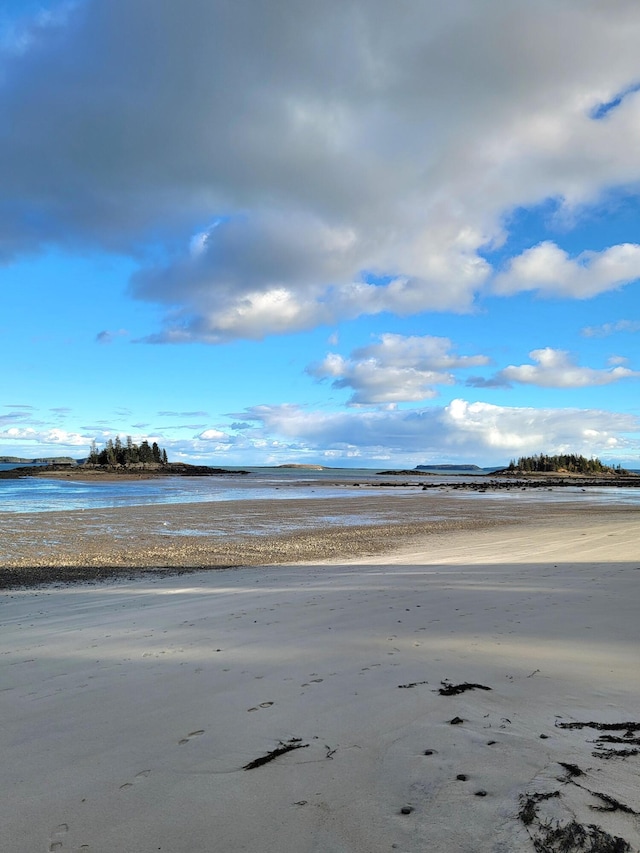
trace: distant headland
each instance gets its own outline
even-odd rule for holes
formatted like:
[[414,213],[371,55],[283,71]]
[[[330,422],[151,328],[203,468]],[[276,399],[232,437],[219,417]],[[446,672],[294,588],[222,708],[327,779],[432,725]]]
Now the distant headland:
[[434,465],[417,465],[415,470],[420,471],[446,471],[471,472],[482,471],[482,468],[474,464],[436,464]]
[[31,465],[54,464],[75,465],[79,464],[79,460],[66,456],[45,457],[35,458],[26,458],[11,456],[0,456],[0,464],[18,464]]

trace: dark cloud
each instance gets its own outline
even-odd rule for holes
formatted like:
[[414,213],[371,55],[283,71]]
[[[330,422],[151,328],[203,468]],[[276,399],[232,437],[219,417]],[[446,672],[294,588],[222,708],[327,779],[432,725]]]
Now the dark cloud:
[[465,387],[478,388],[512,388],[511,384],[501,377],[494,376],[489,378],[485,378],[480,376],[472,376],[467,379],[465,383]]
[[95,339],[97,343],[104,344],[109,344],[119,337],[123,337],[129,335],[125,330],[111,331],[107,330],[103,330],[97,334]]
[[[25,412],[12,412],[5,414],[0,414],[0,424],[4,424],[4,425],[29,421],[30,423],[31,419],[29,414]],[[26,409],[30,407],[25,407]]]
[[[553,196],[571,205],[595,198],[605,187],[639,181],[636,80],[640,17],[629,3],[539,2],[407,0],[399,10],[386,0],[256,3],[203,0],[163,3],[152,0],[83,0],[62,14],[35,18],[20,50],[5,51],[0,82],[0,187],[0,257],[6,259],[47,246],[94,247],[136,255],[142,267],[131,283],[132,296],[165,306],[164,327],[144,339],[153,342],[218,341],[304,329],[364,313],[468,310],[492,273],[480,250],[502,238],[506,212]],[[579,274],[567,294],[580,297],[601,285]],[[626,97],[600,121],[593,121],[589,111],[623,93]],[[521,288],[512,276],[501,283],[506,294]],[[96,340],[108,344],[116,333],[102,330]],[[371,285],[366,274],[388,277],[384,284]]]

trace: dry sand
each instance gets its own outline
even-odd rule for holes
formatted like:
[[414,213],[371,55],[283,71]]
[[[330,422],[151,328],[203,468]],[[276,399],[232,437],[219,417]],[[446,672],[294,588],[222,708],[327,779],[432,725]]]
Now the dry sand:
[[[640,581],[640,516],[634,508],[503,507],[508,523],[501,523],[493,500],[455,525],[453,515],[428,530],[410,518],[401,540],[386,526],[387,551],[373,558],[362,551],[384,550],[383,536],[354,540],[359,556],[300,563],[11,590],[0,600],[0,745],[0,849],[17,853],[48,851],[96,853],[201,853],[245,851],[320,853],[575,851],[640,850],[640,706],[638,592]],[[329,529],[292,534],[287,541],[326,542]],[[446,685],[476,685],[451,696],[438,692]],[[59,536],[73,528],[67,513],[57,526]]]

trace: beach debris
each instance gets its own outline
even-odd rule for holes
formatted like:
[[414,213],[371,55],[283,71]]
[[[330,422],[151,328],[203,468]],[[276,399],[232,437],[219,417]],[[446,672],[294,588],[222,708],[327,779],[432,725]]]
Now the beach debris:
[[464,723],[464,720],[458,716],[455,716],[450,722],[451,725],[458,725]]
[[619,731],[623,730],[629,733],[633,736],[633,732],[640,731],[640,722],[603,723],[591,721],[589,722],[557,722],[555,725],[560,728],[567,729],[574,729],[591,728],[602,731]]
[[242,770],[249,770],[257,768],[264,765],[289,752],[295,750],[308,747],[310,744],[303,744],[301,738],[292,738],[286,742],[280,741],[277,748],[243,766]]
[[575,764],[563,762],[558,762],[567,772],[567,779],[575,777],[584,775],[584,772]]
[[400,808],[400,813],[404,815],[408,815],[412,813],[415,809],[411,806],[404,806]]
[[611,796],[600,792],[588,791],[594,796],[601,800],[606,804],[603,806],[590,806],[593,810],[610,812],[615,811],[620,811],[635,815],[639,814],[634,809],[620,802]]
[[475,796],[482,797],[488,796],[487,795],[487,791],[483,789],[481,789],[475,792]]
[[621,811],[630,814],[637,815],[638,813],[634,809],[619,801],[610,795],[605,793],[593,790],[585,785],[575,781],[577,777],[585,776],[585,772],[583,771],[575,764],[563,762],[557,762],[567,771],[567,775],[564,779],[559,777],[558,781],[575,785],[601,801],[605,804],[600,806],[591,804],[589,807],[593,810],[606,812]]
[[456,779],[459,781],[466,781],[468,780],[468,776],[466,774],[460,773],[461,774],[457,774]]
[[538,814],[537,805],[542,801],[557,797],[560,797],[560,791],[555,791],[544,793],[527,793],[519,796],[520,806],[518,814],[519,819],[527,826],[533,823]]
[[420,685],[428,684],[428,681],[421,681],[417,682],[413,682],[405,684],[398,685],[399,690],[400,689],[406,689],[413,688]]
[[[524,825],[536,851],[540,853],[631,853],[632,847],[626,839],[612,835],[601,827],[591,823],[579,823],[573,812],[569,821],[541,817],[539,813],[539,805],[545,801],[556,798],[562,800],[562,793],[558,790],[546,792],[525,793],[520,796],[518,817]],[[602,805],[589,804],[589,808],[595,811],[608,812],[619,811],[634,815],[638,814],[633,809],[608,794],[592,790],[577,779],[585,776],[585,772],[577,764],[566,762],[557,763],[567,771],[566,777],[557,779],[563,784],[577,787],[599,800]]]
[[455,685],[449,683],[445,681],[441,681],[442,687],[438,689],[439,695],[448,696],[458,695],[469,690],[474,690],[479,689],[487,691],[491,690],[491,688],[487,686],[475,683],[467,683],[467,682]]
[[634,737],[631,732],[626,732],[624,736],[622,737],[611,735],[602,735],[597,738],[598,742],[608,743],[629,744],[640,744],[640,737]]
[[604,759],[619,758],[625,758],[640,755],[640,749],[624,749],[620,750],[599,748],[592,752],[593,757]]
[[[590,728],[599,731],[619,731],[624,732],[624,736],[602,735],[595,739],[596,749],[592,752],[592,756],[600,759],[625,758],[640,755],[640,750],[634,746],[640,744],[640,737],[633,736],[640,730],[640,723],[631,721],[616,723],[606,723],[594,721],[582,722],[576,721],[572,722],[556,722],[557,727],[565,729],[577,729]],[[634,747],[621,749],[603,748],[602,743],[617,744]]]
[[547,853],[631,853],[631,846],[626,840],[620,837],[611,835],[601,828],[593,824],[583,825],[574,820],[564,824],[547,822],[541,825],[533,840],[535,849]]

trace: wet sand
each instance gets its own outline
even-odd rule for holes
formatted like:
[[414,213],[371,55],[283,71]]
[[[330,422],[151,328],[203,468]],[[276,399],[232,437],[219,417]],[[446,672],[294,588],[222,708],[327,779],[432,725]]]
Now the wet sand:
[[265,565],[341,557],[351,558],[381,554],[423,535],[447,536],[457,531],[525,523],[544,524],[551,509],[556,519],[569,525],[590,515],[635,513],[633,509],[622,507],[594,507],[590,502],[550,504],[538,493],[527,494],[523,500],[462,498],[450,493],[414,493],[390,496],[378,495],[332,499],[288,499],[178,504],[40,513],[5,514],[1,516],[0,588],[60,581],[86,580],[119,576],[133,576],[136,572],[188,571],[201,568]]

